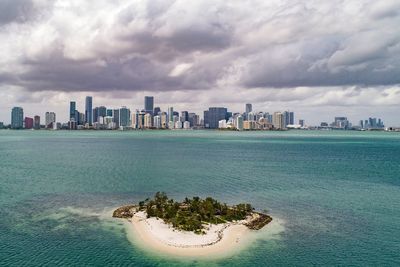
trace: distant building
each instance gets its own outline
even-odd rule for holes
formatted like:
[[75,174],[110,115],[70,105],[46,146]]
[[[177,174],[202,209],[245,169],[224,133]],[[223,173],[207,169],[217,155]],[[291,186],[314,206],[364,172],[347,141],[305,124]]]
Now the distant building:
[[[99,106],[101,107],[96,107],[93,111],[93,122],[98,122],[102,123],[104,122],[104,117],[108,116],[107,115],[107,108],[103,106]],[[101,122],[102,120],[103,122]]]
[[220,119],[218,126],[219,129],[223,129],[227,128],[227,123],[225,119],[221,120]]
[[284,115],[280,112],[275,112],[273,115],[273,124],[274,128],[279,129],[283,129],[285,128],[285,124]]
[[252,104],[248,103],[247,105],[246,103],[245,110],[246,114],[250,113],[251,111],[252,113]]
[[24,120],[25,124],[25,129],[33,129],[33,126],[34,122],[33,118],[27,117],[26,116]]
[[246,130],[253,130],[257,129],[257,122],[255,121],[244,121],[243,124],[243,129]]
[[160,107],[156,107],[155,106],[153,115],[156,116],[154,115],[159,115],[159,114],[161,111]]
[[93,123],[93,112],[92,108],[93,102],[93,98],[91,96],[87,96],[85,102],[85,123],[88,123],[90,127]]
[[4,123],[2,122],[0,122],[0,129],[4,129]]
[[189,113],[188,116],[188,120],[191,126],[193,127],[198,126],[199,122],[199,116],[194,113]]
[[351,125],[350,124],[348,120],[347,121],[347,117],[335,117],[334,121],[331,125],[332,127],[340,129],[346,129],[350,128]]
[[144,100],[145,112],[150,114],[153,115],[154,103],[154,97],[152,96],[145,96]]
[[173,128],[178,129],[182,129],[182,122],[178,120],[176,121],[175,122],[175,127]]
[[189,121],[189,115],[188,111],[183,111],[181,112],[181,116],[180,118],[181,122]]
[[244,123],[243,118],[241,115],[238,115],[236,118],[236,128],[241,131],[242,129],[243,131],[243,121]]
[[153,124],[152,126],[152,115],[150,113],[146,113],[144,116],[144,128],[152,128]]
[[208,111],[204,111],[204,123],[206,128],[215,129],[217,129],[219,125],[219,121],[222,120],[226,120],[227,110],[227,108],[219,107],[210,107]]
[[115,123],[115,127],[118,128],[119,128],[120,124],[120,110],[118,109],[114,109],[113,112],[113,122]]
[[173,107],[169,107],[168,110],[168,120],[169,122],[173,122],[173,118],[174,114]]
[[23,109],[20,107],[14,107],[13,109],[12,107],[11,118],[11,128],[14,129],[22,129],[24,121],[23,120],[24,116]]
[[183,124],[183,128],[186,129],[190,129],[190,122],[189,121],[185,121]]
[[119,124],[120,128],[121,126],[125,127],[130,126],[130,110],[124,106],[119,111],[120,119]]
[[71,101],[70,103],[69,116],[69,120],[72,121],[72,120],[76,121],[75,113],[76,109],[76,103],[75,101]]
[[326,122],[321,122],[320,125],[322,127],[327,127],[330,125]]
[[53,129],[55,125],[56,119],[56,114],[53,112],[46,112],[45,115],[45,127],[49,129]]
[[168,128],[168,117],[166,112],[162,112],[160,116],[161,118],[161,128],[166,129],[164,128]]
[[284,113],[283,111],[284,121],[284,127],[282,128],[286,128],[287,125],[294,125],[294,112],[286,111]]
[[153,121],[154,121],[153,125],[156,129],[160,129],[162,127],[161,120],[161,116],[159,115],[155,115]]
[[107,109],[106,112],[106,116],[108,117],[112,117],[113,115],[113,110],[111,109]]
[[302,119],[299,120],[299,125],[302,127],[306,126],[305,125],[305,121]]

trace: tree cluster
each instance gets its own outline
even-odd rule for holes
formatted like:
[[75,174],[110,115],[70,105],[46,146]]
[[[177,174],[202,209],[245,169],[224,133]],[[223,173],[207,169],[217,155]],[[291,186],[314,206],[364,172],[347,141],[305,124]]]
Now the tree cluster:
[[250,204],[240,204],[232,206],[227,206],[227,204],[218,202],[218,201],[210,197],[204,199],[198,198],[200,197],[187,198],[182,202],[180,203],[168,198],[164,192],[157,192],[153,199],[149,199],[139,202],[139,209],[146,212],[148,218],[153,217],[157,217],[163,219],[166,223],[170,223],[174,228],[187,231],[192,231],[196,233],[203,233],[204,225],[207,224],[215,224],[224,223],[228,221],[242,220],[254,210]]

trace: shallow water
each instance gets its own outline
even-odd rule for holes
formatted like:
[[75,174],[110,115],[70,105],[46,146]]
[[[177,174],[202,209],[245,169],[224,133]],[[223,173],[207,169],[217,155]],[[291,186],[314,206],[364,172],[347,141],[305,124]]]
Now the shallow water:
[[[400,164],[400,134],[369,132],[317,132],[311,131],[265,132],[171,131],[117,132],[78,131],[74,132],[30,131],[4,131],[0,132],[0,262],[2,266],[40,266],[69,265],[172,266],[188,265],[195,266],[252,266],[256,265],[285,266],[335,265],[370,266],[396,266],[400,265]],[[209,195],[227,203],[250,202],[259,210],[268,210],[273,216],[284,220],[284,229],[272,237],[259,238],[246,249],[225,259],[211,259],[179,260],[146,252],[129,242],[123,222],[108,218],[114,207],[146,198],[157,191],[164,191],[176,199],[197,195],[204,197]]]

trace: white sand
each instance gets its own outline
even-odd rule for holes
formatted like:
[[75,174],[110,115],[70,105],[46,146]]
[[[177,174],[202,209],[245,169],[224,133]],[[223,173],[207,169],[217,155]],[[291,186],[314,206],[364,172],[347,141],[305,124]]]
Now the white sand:
[[134,231],[134,239],[140,242],[146,248],[154,252],[163,253],[178,256],[220,256],[231,253],[235,251],[248,241],[248,237],[251,232],[241,221],[235,224],[230,223],[215,225],[211,225],[204,235],[199,235],[192,232],[174,230],[172,227],[164,223],[162,219],[151,218],[147,219],[145,212],[137,212],[131,220]]

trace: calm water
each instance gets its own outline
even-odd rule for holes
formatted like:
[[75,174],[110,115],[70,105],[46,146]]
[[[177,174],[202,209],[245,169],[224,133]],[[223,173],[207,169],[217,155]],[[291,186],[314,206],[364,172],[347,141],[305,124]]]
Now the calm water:
[[[400,134],[364,132],[252,132],[248,133],[197,131],[95,132],[57,132],[7,131],[0,131],[0,266],[99,266],[108,265],[131,266],[169,266],[173,265],[210,266],[308,266],[312,265],[373,266],[400,266]],[[267,210],[275,217],[284,221],[284,230],[273,238],[259,239],[247,249],[230,258],[215,260],[180,260],[149,254],[129,242],[125,229],[120,221],[108,218],[113,207],[152,196],[157,191],[164,191],[178,200],[188,196],[212,196],[228,203],[250,202],[259,210]]]

